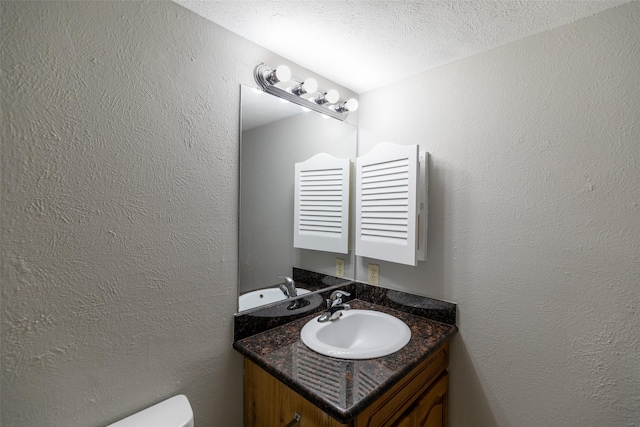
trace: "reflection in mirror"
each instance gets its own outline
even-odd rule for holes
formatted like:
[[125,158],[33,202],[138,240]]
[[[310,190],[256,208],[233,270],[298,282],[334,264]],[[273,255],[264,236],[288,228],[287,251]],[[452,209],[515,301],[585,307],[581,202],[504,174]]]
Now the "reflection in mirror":
[[[250,87],[241,86],[240,206],[239,231],[239,296],[245,296],[241,307],[247,309],[253,307],[262,300],[270,302],[286,298],[286,280],[278,276],[292,277],[302,269],[312,272],[335,276],[336,270],[336,258],[344,259],[344,278],[354,278],[353,250],[343,254],[294,248],[294,193],[295,163],[302,162],[319,153],[326,153],[339,158],[355,160],[357,139],[357,127],[322,115]],[[320,289],[318,283],[306,283],[299,279],[295,286],[299,294]],[[328,279],[324,285],[332,286],[336,282]],[[253,292],[268,289],[266,292]]]

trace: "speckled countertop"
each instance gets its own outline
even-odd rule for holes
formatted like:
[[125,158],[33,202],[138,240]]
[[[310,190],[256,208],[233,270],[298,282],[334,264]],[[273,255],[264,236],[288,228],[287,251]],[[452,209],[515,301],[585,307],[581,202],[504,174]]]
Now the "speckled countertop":
[[[424,317],[428,310],[416,314],[416,300],[434,301],[446,310],[453,311],[453,319],[455,323],[455,304],[447,303],[407,294],[411,302],[404,311],[398,304],[397,292],[358,283],[353,283],[348,289],[357,290],[356,295],[369,299],[350,299],[351,309],[368,309],[389,313],[402,320],[410,327],[412,335],[409,343],[399,351],[387,356],[373,359],[357,360],[338,359],[318,354],[306,347],[300,339],[300,332],[305,323],[316,316],[317,312],[236,341],[232,346],[247,358],[273,375],[293,390],[342,423],[349,422],[389,389],[422,361],[432,354],[457,333],[457,327],[453,324],[444,323]],[[386,302],[396,306],[391,309]]]

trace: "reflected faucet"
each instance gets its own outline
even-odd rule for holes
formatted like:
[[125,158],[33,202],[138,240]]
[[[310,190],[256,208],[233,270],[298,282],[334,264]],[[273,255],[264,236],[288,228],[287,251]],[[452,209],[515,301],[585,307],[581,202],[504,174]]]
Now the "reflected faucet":
[[[288,299],[297,297],[297,291],[294,280],[287,276],[277,276],[284,280],[284,283],[279,284],[278,287]],[[299,298],[292,301],[287,307],[288,310],[292,310],[304,307],[310,304],[308,300],[303,298]]]
[[286,276],[277,276],[284,280],[284,283],[279,284],[278,287],[284,294],[287,298],[292,298],[297,296],[297,291],[296,289],[294,280],[290,277]]

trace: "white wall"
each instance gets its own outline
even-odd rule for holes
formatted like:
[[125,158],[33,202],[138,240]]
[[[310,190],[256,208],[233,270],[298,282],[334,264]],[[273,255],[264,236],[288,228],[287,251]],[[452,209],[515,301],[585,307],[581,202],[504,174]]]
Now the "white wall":
[[2,426],[101,426],[174,394],[185,393],[193,404],[197,426],[242,426],[242,357],[232,350],[232,318],[237,306],[237,228],[240,83],[253,85],[253,68],[261,62],[280,64],[282,59],[171,2],[1,2],[2,83],[2,397]]
[[[361,95],[359,155],[383,140],[419,145],[431,153],[428,262],[415,268],[380,262],[380,284],[458,302],[460,331],[452,347],[450,416],[452,427],[507,426],[631,426],[640,423],[640,166],[640,6],[636,2],[428,72],[385,88]],[[366,277],[367,259],[356,260],[357,277]]]

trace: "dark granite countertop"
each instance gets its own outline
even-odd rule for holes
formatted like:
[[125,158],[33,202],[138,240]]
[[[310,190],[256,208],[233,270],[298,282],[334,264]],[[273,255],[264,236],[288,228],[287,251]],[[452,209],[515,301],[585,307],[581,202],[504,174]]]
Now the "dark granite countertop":
[[[293,390],[342,423],[350,421],[393,386],[400,379],[437,350],[458,332],[454,324],[442,323],[424,316],[425,307],[419,308],[415,298],[429,300],[423,297],[414,297],[403,312],[388,306],[399,308],[397,298],[391,298],[399,292],[385,290],[389,295],[383,295],[382,291],[374,290],[372,296],[370,286],[358,283],[358,294],[369,300],[353,299],[349,301],[352,309],[370,309],[388,313],[402,320],[410,327],[412,335],[408,344],[397,352],[384,357],[361,360],[344,360],[321,355],[307,348],[300,339],[300,332],[305,323],[316,316],[317,312],[236,341],[232,346],[247,358],[273,375]],[[455,303],[436,302],[441,306],[445,305],[445,313],[453,311],[453,318],[455,322]],[[420,308],[424,312],[413,314]]]

